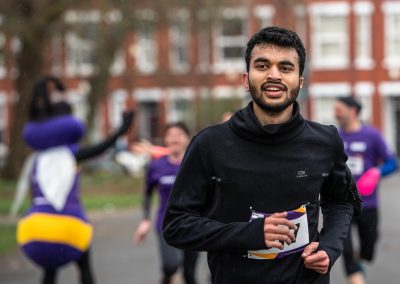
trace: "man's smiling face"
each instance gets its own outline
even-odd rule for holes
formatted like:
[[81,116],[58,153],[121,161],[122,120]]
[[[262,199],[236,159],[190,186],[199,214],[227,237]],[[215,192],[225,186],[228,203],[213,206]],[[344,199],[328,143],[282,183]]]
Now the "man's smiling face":
[[303,77],[300,77],[299,66],[299,59],[296,50],[292,48],[286,48],[273,45],[257,45],[253,48],[248,72],[245,76],[244,84],[249,91],[256,106],[267,113],[280,113],[293,104],[297,97],[300,89],[303,83]]

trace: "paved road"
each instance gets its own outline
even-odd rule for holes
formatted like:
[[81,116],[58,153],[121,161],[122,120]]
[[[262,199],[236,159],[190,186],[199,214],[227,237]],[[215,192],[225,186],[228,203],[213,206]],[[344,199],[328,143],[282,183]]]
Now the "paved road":
[[[95,228],[95,234],[92,255],[93,264],[98,284],[154,284],[159,283],[159,262],[157,256],[156,242],[153,233],[143,246],[135,247],[131,244],[131,236],[134,226],[139,221],[140,211],[131,210],[122,212],[104,212],[91,215]],[[381,215],[381,237],[378,248],[377,258],[374,264],[367,267],[367,279],[369,284],[395,284],[400,283],[400,224],[399,220],[400,214],[400,174],[382,181],[381,202],[382,206]],[[0,284],[39,284],[40,271],[26,260],[18,250],[0,257]],[[74,266],[70,265],[60,271],[58,284],[66,284],[77,283],[77,274]],[[345,283],[341,261],[339,260],[333,269],[331,283],[336,284]],[[205,260],[205,255],[202,255],[198,273],[200,284],[208,284],[208,270]],[[181,283],[180,279],[176,279],[176,283]]]

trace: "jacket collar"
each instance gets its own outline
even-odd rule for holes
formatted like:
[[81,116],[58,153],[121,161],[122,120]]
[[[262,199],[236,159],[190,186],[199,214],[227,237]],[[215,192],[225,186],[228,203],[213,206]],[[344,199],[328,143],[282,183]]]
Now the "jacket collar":
[[262,126],[253,111],[253,102],[250,102],[245,108],[235,113],[229,123],[230,128],[239,136],[247,140],[250,140],[255,142],[271,144],[281,143],[289,140],[295,137],[301,133],[305,126],[305,122],[300,113],[299,103],[294,102],[292,117],[286,122],[281,124],[273,124]]

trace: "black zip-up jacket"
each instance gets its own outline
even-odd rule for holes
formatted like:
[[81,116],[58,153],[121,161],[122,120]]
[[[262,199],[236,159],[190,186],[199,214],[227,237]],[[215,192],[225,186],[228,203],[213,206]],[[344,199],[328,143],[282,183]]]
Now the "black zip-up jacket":
[[[263,230],[264,218],[258,218],[249,223],[252,209],[259,212],[270,213],[292,210],[306,204],[310,242],[319,241],[319,249],[326,251],[329,256],[331,266],[341,254],[344,240],[348,232],[354,208],[349,203],[325,198],[328,201],[320,203],[332,190],[342,190],[346,185],[345,163],[347,158],[343,149],[343,144],[335,127],[323,125],[303,119],[299,112],[299,106],[295,102],[292,118],[284,124],[262,126],[255,116],[250,103],[247,107],[236,113],[228,122],[207,128],[194,137],[186,152],[169,201],[163,227],[163,235],[170,245],[186,250],[208,251],[208,261],[214,284],[240,284],[263,283],[273,284],[284,283],[329,283],[329,274],[321,275],[314,271],[305,268],[300,252],[278,259],[260,260],[247,258],[247,250],[267,249]],[[322,229],[318,232],[319,209],[321,205],[324,219]],[[335,179],[335,187],[330,184],[332,179]]]

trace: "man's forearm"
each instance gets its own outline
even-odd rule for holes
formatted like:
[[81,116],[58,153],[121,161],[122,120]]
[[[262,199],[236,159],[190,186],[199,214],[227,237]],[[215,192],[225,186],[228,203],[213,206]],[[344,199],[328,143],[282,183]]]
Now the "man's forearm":
[[351,221],[353,213],[353,207],[348,203],[342,202],[344,203],[327,203],[322,206],[323,222],[323,227],[321,231],[319,243],[319,250],[323,250],[327,252],[330,258],[330,268],[341,254],[343,250],[343,243],[347,235],[350,228]]

